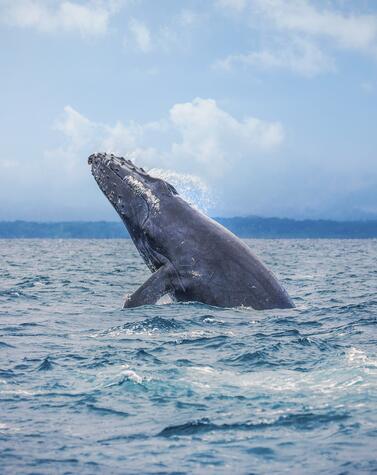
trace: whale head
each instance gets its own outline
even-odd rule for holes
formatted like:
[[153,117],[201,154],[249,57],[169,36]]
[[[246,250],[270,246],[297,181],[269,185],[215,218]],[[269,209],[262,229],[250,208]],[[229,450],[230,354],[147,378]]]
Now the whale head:
[[142,168],[137,167],[131,160],[111,154],[105,153],[96,153],[89,156],[88,161],[93,175],[97,183],[102,191],[109,200],[129,229],[130,233],[136,232],[142,228],[148,219],[150,219],[159,214],[166,200],[177,194],[175,188],[164,180],[151,176]]

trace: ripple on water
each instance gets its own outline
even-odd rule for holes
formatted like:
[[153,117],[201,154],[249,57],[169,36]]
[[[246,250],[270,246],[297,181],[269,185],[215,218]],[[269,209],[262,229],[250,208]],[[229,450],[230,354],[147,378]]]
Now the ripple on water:
[[374,452],[377,429],[377,307],[376,294],[377,240],[356,241],[316,240],[260,240],[247,242],[284,283],[296,304],[296,309],[257,312],[249,308],[222,309],[194,303],[175,303],[121,310],[124,294],[132,292],[149,274],[131,242],[126,240],[42,240],[0,241],[0,255],[4,256],[0,278],[0,473],[206,473],[210,474],[247,473],[370,473],[377,470]]

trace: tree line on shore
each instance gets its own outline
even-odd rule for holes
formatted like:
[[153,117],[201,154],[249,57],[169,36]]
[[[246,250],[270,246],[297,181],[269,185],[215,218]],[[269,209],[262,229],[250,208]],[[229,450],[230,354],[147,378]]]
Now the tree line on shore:
[[[342,221],[320,220],[297,220],[285,218],[267,218],[250,216],[252,217],[214,218],[237,235],[244,238],[377,238],[377,221]],[[0,238],[54,238],[59,239],[72,238],[92,239],[130,238],[122,222],[95,221],[91,222],[79,221],[53,222],[7,221],[0,221]]]

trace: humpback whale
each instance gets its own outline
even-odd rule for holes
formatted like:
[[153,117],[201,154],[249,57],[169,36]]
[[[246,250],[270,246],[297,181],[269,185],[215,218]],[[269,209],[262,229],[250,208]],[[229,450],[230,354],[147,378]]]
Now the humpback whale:
[[294,306],[287,293],[274,276],[252,252],[244,242],[218,223],[194,208],[181,197],[173,186],[164,180],[149,175],[145,170],[134,165],[132,161],[112,154],[94,153],[88,159],[92,173],[98,185],[120,216],[141,256],[152,273],[150,277],[132,295],[128,296],[124,304],[125,308],[154,304],[164,295],[169,294],[174,300],[182,302],[195,301],[219,307],[230,307],[245,306],[257,309],[290,308]]

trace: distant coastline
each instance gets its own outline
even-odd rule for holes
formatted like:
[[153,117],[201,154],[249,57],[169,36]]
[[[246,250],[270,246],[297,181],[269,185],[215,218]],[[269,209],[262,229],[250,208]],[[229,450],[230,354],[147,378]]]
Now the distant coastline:
[[[267,218],[252,216],[248,217],[214,218],[237,235],[244,238],[338,238],[342,239],[371,238],[377,238],[377,220],[365,221],[302,220],[297,220],[285,218]],[[62,239],[115,239],[130,238],[122,222],[95,221],[91,222],[82,221],[60,222],[1,221],[0,222],[0,239],[17,239],[39,238]]]

